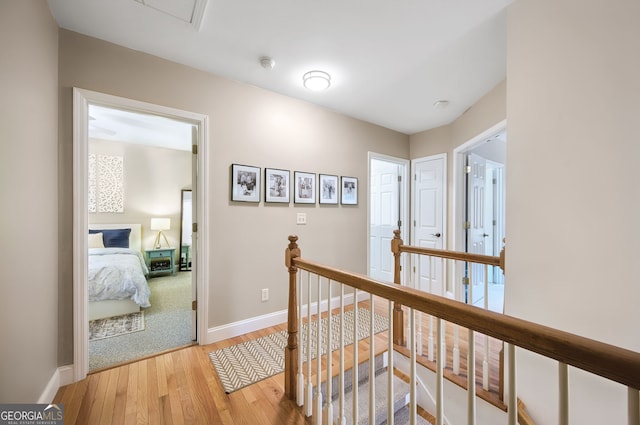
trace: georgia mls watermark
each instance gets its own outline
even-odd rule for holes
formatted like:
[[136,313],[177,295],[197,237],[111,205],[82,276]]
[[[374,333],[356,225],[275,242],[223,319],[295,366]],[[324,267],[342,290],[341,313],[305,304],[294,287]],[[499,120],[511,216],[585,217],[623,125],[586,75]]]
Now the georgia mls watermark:
[[0,404],[0,425],[64,425],[64,406],[61,404]]

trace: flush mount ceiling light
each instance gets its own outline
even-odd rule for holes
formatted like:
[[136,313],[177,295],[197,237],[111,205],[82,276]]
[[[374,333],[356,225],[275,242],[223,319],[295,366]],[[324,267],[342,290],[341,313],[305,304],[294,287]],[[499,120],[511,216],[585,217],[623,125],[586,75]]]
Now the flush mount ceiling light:
[[324,90],[329,88],[331,83],[331,77],[327,72],[317,70],[313,70],[308,72],[303,75],[303,83],[305,88],[315,91],[319,91]]

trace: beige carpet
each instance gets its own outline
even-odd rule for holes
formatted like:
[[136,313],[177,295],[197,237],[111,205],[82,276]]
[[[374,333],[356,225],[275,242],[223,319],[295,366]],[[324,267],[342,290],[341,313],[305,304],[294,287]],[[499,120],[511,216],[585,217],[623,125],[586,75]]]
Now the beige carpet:
[[[263,337],[211,352],[209,356],[215,370],[227,394],[284,371],[284,349],[287,343],[287,331],[281,331]],[[358,308],[358,340],[369,337],[370,319],[370,313],[368,309]],[[339,348],[340,315],[331,315],[332,334],[331,349],[333,351]],[[353,343],[353,311],[348,311],[344,313],[345,333],[345,346]],[[388,319],[374,312],[374,333],[385,331],[388,327]],[[302,325],[302,330],[299,340],[299,345],[303,359],[306,353],[308,331],[306,323]],[[317,322],[311,322],[311,348],[312,358],[316,358]],[[321,323],[321,354],[325,353],[326,342],[327,318],[322,318]]]

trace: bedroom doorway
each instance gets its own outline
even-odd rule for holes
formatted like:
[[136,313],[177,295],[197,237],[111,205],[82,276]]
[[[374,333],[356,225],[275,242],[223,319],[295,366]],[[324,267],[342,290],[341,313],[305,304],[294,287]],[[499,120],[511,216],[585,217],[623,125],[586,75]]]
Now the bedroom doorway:
[[[497,256],[502,248],[505,235],[505,175],[507,138],[506,121],[503,121],[462,145],[454,150],[454,168],[455,202],[454,206],[456,223],[454,227],[456,250],[486,255]],[[504,275],[498,267],[490,267],[485,271],[484,267],[471,266],[467,268],[460,266],[456,271],[458,277],[454,282],[459,282],[457,300],[502,313],[504,304]],[[469,283],[463,286],[462,281]]]
[[[200,217],[204,217],[205,195],[199,189],[205,187],[206,144],[204,138],[207,120],[205,116],[74,88],[74,183],[79,197],[74,202],[74,380],[83,379],[86,373],[204,340],[196,321],[206,323],[207,311],[194,310],[207,291],[203,284],[208,269],[196,260],[206,252],[207,242],[191,229]],[[88,299],[97,292],[88,286],[89,279],[101,274],[116,275],[121,285],[131,289],[136,306],[122,315],[116,300]],[[89,260],[95,251],[106,251],[111,257],[114,251],[128,251],[117,254],[135,256],[142,270],[144,286],[136,286],[133,272],[104,269],[107,255],[102,253],[99,261]],[[110,238],[114,230],[131,229],[126,246],[115,246]],[[192,216],[188,229],[183,229],[184,216]],[[207,220],[200,220],[199,227],[203,232]],[[189,203],[184,202],[186,190],[190,195]],[[100,283],[100,294],[104,294],[105,284]],[[94,232],[87,241],[87,231]],[[183,211],[188,203],[190,211]]]

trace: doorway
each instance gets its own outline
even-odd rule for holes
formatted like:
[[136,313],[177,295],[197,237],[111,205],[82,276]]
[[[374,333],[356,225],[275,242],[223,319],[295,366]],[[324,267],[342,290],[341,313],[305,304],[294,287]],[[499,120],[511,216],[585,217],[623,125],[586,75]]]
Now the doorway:
[[[194,266],[188,276],[179,270],[176,246],[157,246],[153,239],[162,240],[160,231],[170,232],[171,221],[176,235],[181,222],[180,218],[181,190],[175,190],[175,220],[170,219],[172,212],[162,207],[163,202],[155,203],[152,192],[146,199],[145,208],[133,208],[125,214],[126,205],[120,210],[121,218],[142,229],[140,248],[145,266],[151,266],[151,260],[158,248],[170,261],[154,261],[154,277],[149,279],[170,279],[175,275],[187,280],[187,287],[180,289],[190,299],[186,301],[195,307],[198,299],[207,299],[208,289],[204,283],[208,281],[208,269],[205,262],[196,261],[208,252],[206,203],[207,159],[206,139],[207,117],[202,115],[74,88],[74,184],[76,188],[74,200],[74,380],[84,379],[89,370],[88,320],[90,308],[88,298],[88,246],[87,235],[90,221],[94,228],[96,222],[121,222],[115,214],[101,219],[89,218],[90,205],[94,202],[94,188],[90,182],[89,154],[96,146],[90,146],[90,133],[102,132],[103,138],[114,129],[101,126],[95,116],[101,107],[111,114],[131,113],[173,121],[188,125],[191,134],[188,134],[186,158],[182,158],[182,163],[189,163],[190,176],[186,177],[185,184],[191,183],[193,194],[192,203],[193,215],[198,221],[200,233],[194,232],[192,238],[191,260]],[[143,152],[138,156],[152,155],[154,162],[145,167],[137,163],[135,174],[162,180],[162,174],[172,171],[159,165],[163,156],[172,156],[169,147],[143,146],[139,143],[134,147],[121,144],[114,148],[113,143],[103,143],[99,149],[114,149],[127,153],[127,157],[118,159],[118,155],[113,155],[113,150],[107,156],[108,162],[114,158],[121,163],[132,159],[131,150]],[[198,323],[207,324],[206,303],[202,302],[203,308],[193,312],[186,311],[189,320],[197,315]],[[197,341],[204,341],[207,326],[201,326],[194,331]],[[161,185],[147,185],[147,192],[161,191]],[[124,186],[130,190],[135,190],[135,178]],[[168,240],[173,240],[175,245],[180,245],[180,236],[170,236]],[[191,325],[187,327],[186,341],[192,339]],[[162,301],[156,300],[155,305],[163,305]],[[139,196],[145,196],[143,192],[138,192]],[[164,269],[157,269],[159,263]],[[97,225],[106,228],[106,224]],[[201,233],[206,237],[198,237]]]
[[406,232],[408,220],[408,182],[407,173],[409,161],[402,159],[374,153],[369,153],[369,174],[368,255],[368,273],[371,278],[387,282],[394,282],[394,259],[391,249],[391,241],[394,236],[393,230],[400,229],[402,238],[408,239],[410,235]]
[[[454,207],[456,211],[456,227],[459,231],[456,240],[456,249],[466,252],[494,256],[499,255],[505,234],[505,177],[507,132],[505,121],[456,149],[457,175],[463,176],[456,184],[457,197]],[[497,267],[487,267],[476,264],[459,265],[457,272],[460,277],[459,300],[484,308],[499,312],[503,312],[504,296],[504,277],[501,269]]]

